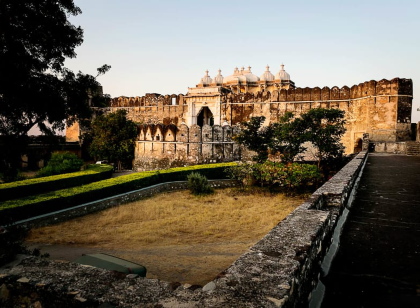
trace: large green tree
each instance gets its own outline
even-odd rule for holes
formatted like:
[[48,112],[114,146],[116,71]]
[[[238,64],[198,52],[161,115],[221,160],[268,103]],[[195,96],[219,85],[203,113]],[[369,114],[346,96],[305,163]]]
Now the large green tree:
[[274,154],[279,153],[281,157],[282,162],[287,163],[293,162],[296,156],[307,149],[302,145],[305,143],[306,139],[305,131],[307,130],[307,125],[300,117],[294,118],[293,112],[287,112],[282,116],[280,117],[278,121],[271,124],[272,135],[269,144],[270,151]]
[[137,126],[133,121],[126,119],[126,110],[117,110],[119,111],[105,115],[100,115],[92,122],[91,133],[90,132],[92,140],[90,147],[90,154],[97,159],[105,159],[116,164],[120,171],[122,162],[126,163],[130,161],[134,158],[135,141],[138,135]]
[[[70,0],[0,0],[0,131],[2,148],[0,152],[2,165],[16,168],[20,158],[20,153],[24,150],[27,134],[32,127],[37,126],[43,134],[52,134],[57,130],[63,130],[67,119],[70,125],[74,120],[89,117],[91,113],[89,100],[98,93],[99,84],[94,76],[84,74],[80,72],[75,73],[64,67],[65,58],[72,58],[76,57],[75,48],[83,42],[83,30],[69,22],[68,17],[80,14],[81,10]],[[107,71],[110,67],[106,65],[98,69],[98,75]]]
[[257,154],[252,158],[256,161],[260,162],[264,162],[268,158],[268,154],[269,144],[272,138],[272,126],[262,126],[266,118],[263,116],[260,117],[252,117],[249,122],[241,122],[241,129],[238,135],[234,136],[234,141],[244,146],[248,149],[255,152]]
[[344,111],[335,109],[315,108],[295,118],[291,112],[287,112],[276,121],[267,126],[263,126],[265,117],[254,117],[248,122],[241,123],[242,129],[238,135],[234,138],[236,142],[257,153],[254,159],[260,163],[267,160],[269,152],[273,154],[280,154],[282,161],[286,163],[293,162],[298,155],[306,150],[305,142],[311,142],[314,147],[316,152],[314,153],[318,160],[318,169],[320,168],[323,161],[330,161],[340,157],[343,153],[344,147],[340,140],[345,131]]
[[320,168],[322,162],[328,162],[332,160],[340,158],[343,154],[344,150],[344,146],[341,142],[341,138],[345,132],[345,112],[338,109],[314,108],[301,115],[302,121],[307,124],[306,133],[306,140],[312,143],[316,150],[315,154],[318,159],[318,168]]

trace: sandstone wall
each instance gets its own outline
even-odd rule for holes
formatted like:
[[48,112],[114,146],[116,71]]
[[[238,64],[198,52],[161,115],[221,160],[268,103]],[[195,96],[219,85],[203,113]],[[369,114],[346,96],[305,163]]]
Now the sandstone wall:
[[212,281],[201,287],[122,274],[68,262],[50,261],[32,257],[23,260],[19,265],[0,273],[0,306],[5,307],[31,306],[36,307],[274,307],[294,308],[308,306],[308,302],[316,291],[315,286],[321,274],[321,263],[332,259],[324,256],[335,249],[330,248],[333,232],[343,211],[351,206],[352,199],[367,156],[367,152],[362,152],[319,189],[306,201],[290,214],[259,241]]
[[[411,115],[413,88],[411,79],[396,78],[391,80],[367,81],[351,87],[296,88],[261,92],[236,94],[220,92],[220,116],[219,123],[227,123],[232,127],[255,116],[266,116],[265,125],[277,121],[279,117],[287,111],[291,111],[297,116],[314,108],[335,108],[345,111],[346,132],[342,139],[347,154],[357,152],[360,148],[364,134],[369,134],[370,143],[393,143],[410,140],[411,128]],[[113,112],[122,108],[127,110],[129,118],[136,122],[149,125],[147,129],[143,127],[136,150],[136,168],[141,170],[215,161],[224,161],[238,158],[240,151],[229,138],[225,138],[224,128],[216,125],[212,127],[185,126],[186,119],[194,114],[186,103],[187,98],[192,102],[201,102],[212,99],[204,93],[197,96],[147,94],[141,97],[121,97],[113,99],[109,108],[105,108],[104,112]],[[160,136],[159,140],[154,136]]]
[[180,126],[158,124],[144,124],[140,126],[139,139],[136,144],[134,165],[134,169],[139,171],[146,170],[160,169],[195,164],[240,160],[242,152],[240,146],[233,142],[232,136],[238,132],[238,127],[232,127],[228,125],[222,126],[216,125],[212,126],[208,125],[201,127],[197,125],[188,126],[182,123]]

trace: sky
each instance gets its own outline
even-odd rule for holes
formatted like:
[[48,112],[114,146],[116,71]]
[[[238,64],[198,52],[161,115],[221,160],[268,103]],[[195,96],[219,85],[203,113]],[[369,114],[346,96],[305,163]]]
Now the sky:
[[198,83],[208,68],[210,77],[214,77],[220,67],[223,76],[231,75],[235,67],[251,66],[253,73],[260,76],[268,63],[273,74],[278,72],[282,63],[297,87],[350,86],[371,80],[391,79],[396,77],[413,79],[414,93],[412,122],[420,122],[420,99],[415,99],[420,92],[420,0],[344,1],[290,1],[270,0],[262,1],[234,0],[214,1],[160,0],[141,1],[135,0],[74,0],[83,13],[69,20],[84,29],[84,43],[76,49],[77,58],[66,60],[66,66],[74,71],[96,75],[96,68],[108,63],[112,68],[107,74],[98,78],[104,89],[111,97],[126,96],[141,96],[147,93],[174,94],[184,94]]

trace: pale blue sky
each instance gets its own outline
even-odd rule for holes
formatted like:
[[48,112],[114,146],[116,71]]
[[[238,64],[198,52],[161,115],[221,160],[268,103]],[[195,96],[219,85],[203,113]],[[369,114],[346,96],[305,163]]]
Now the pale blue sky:
[[149,93],[173,94],[186,93],[188,88],[196,85],[207,68],[213,78],[220,67],[223,77],[232,74],[235,66],[251,66],[253,72],[259,76],[264,72],[266,64],[270,65],[271,73],[276,74],[282,62],[297,87],[349,86],[370,80],[391,79],[395,77],[412,78],[414,85],[414,104],[412,122],[420,121],[420,100],[415,97],[420,94],[420,1],[366,1],[246,1],[186,1],[146,1],[74,0],[84,13],[71,19],[72,24],[80,25],[84,30],[84,43],[76,49],[77,58],[66,61],[66,65],[72,70],[95,74],[96,68],[106,63],[112,66],[112,70],[98,80],[104,85],[104,92],[113,96],[139,96]]

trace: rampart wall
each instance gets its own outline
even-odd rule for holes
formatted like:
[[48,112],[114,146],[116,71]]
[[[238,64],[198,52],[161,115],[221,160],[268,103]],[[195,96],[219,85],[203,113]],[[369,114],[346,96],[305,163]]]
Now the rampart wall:
[[0,274],[0,306],[13,307],[24,305],[38,307],[178,307],[278,307],[290,308],[306,307],[321,273],[320,264],[327,254],[334,249],[329,250],[335,226],[345,208],[349,208],[367,157],[367,152],[362,152],[320,188],[229,267],[202,288],[154,279],[150,279],[117,273],[78,264],[44,260],[32,257],[24,260],[17,266]]
[[228,125],[223,126],[217,125],[205,125],[201,127],[197,125],[188,126],[182,123],[181,126],[157,124],[144,124],[140,126],[139,139],[136,144],[134,169],[140,170],[160,169],[195,164],[231,161],[241,159],[246,151],[232,140],[232,136],[238,133],[239,126],[232,127]]
[[[120,97],[112,99],[110,106],[103,111],[112,112],[122,108],[126,109],[130,119],[143,124],[136,151],[136,163],[137,169],[143,170],[161,167],[235,159],[242,153],[227,136],[223,135],[224,126],[203,126],[200,133],[200,127],[195,125],[186,126],[185,123],[191,123],[188,117],[196,117],[202,108],[211,102],[213,108],[220,108],[218,123],[229,124],[228,130],[234,130],[237,124],[256,116],[266,116],[266,125],[278,120],[280,116],[289,111],[297,116],[314,108],[335,108],[345,111],[346,132],[342,139],[347,154],[360,151],[363,134],[369,134],[370,142],[392,143],[410,140],[411,128],[411,115],[413,88],[411,79],[395,78],[391,80],[369,81],[350,87],[300,88],[237,94],[220,91],[215,99],[214,93],[201,93],[195,96],[187,95],[168,95],[150,94],[140,97]],[[145,128],[144,123],[150,126]]]

